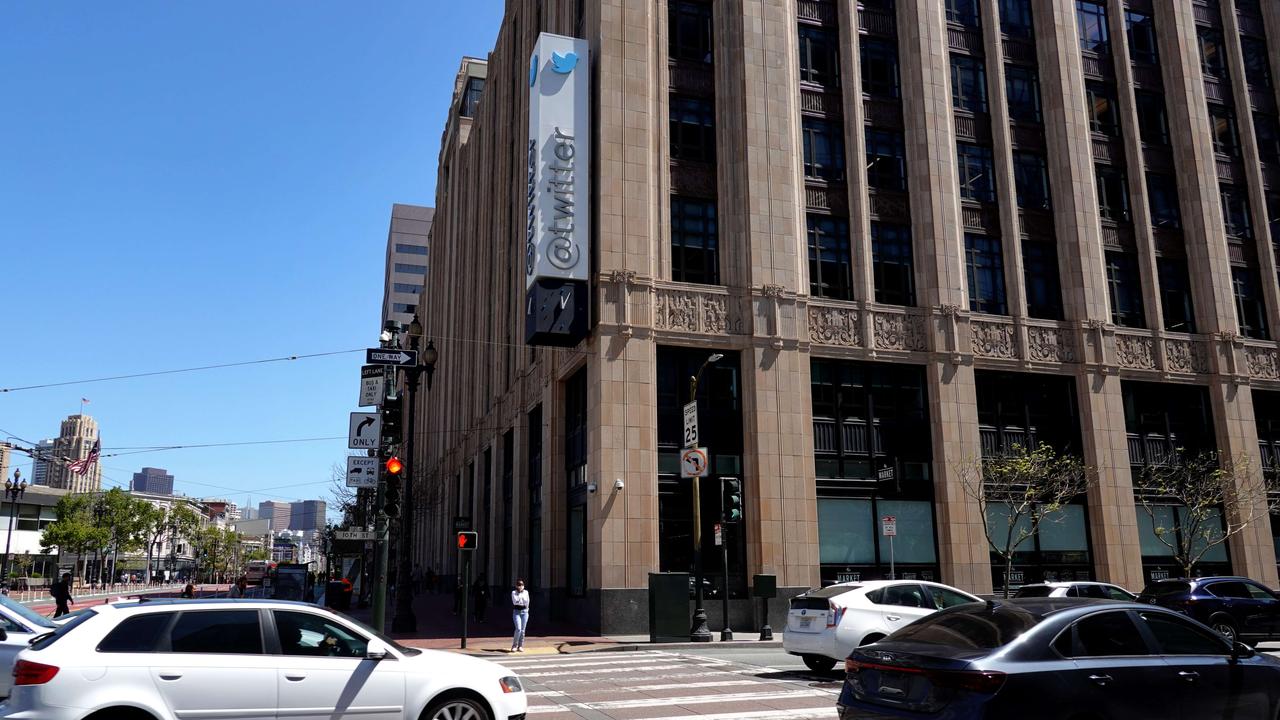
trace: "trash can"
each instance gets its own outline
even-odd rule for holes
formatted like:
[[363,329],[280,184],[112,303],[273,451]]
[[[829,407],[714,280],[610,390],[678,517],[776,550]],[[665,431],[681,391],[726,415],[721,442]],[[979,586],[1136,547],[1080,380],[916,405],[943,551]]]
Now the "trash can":
[[666,642],[685,642],[689,640],[690,620],[689,589],[690,573],[676,573],[649,573],[649,619],[650,641],[655,643]]
[[325,587],[326,605],[334,610],[345,611],[350,610],[351,591],[348,585],[340,580],[328,582]]

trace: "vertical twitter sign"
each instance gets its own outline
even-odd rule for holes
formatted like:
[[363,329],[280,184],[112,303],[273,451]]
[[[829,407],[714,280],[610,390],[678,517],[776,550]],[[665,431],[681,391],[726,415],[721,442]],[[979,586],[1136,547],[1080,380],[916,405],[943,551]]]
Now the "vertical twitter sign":
[[526,343],[538,345],[575,346],[586,334],[588,305],[590,178],[589,75],[588,44],[585,40],[544,33],[539,36],[530,57],[528,73],[530,108],[527,153],[527,212],[525,228],[526,314]]

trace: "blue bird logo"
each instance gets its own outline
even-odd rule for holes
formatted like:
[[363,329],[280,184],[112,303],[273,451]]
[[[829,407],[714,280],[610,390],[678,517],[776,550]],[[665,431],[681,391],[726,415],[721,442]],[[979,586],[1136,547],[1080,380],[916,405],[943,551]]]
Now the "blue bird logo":
[[572,72],[578,61],[578,57],[576,53],[572,52],[562,55],[554,51],[551,57],[552,66],[552,70],[558,74],[566,75]]
[[534,54],[531,60],[529,71],[529,84],[531,88],[534,85],[537,77],[539,58],[537,54]]

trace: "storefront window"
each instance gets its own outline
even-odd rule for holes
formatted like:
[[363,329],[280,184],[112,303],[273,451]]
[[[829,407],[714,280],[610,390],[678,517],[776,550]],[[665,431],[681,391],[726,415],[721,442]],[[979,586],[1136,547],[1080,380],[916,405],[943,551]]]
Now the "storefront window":
[[[1175,560],[1175,548],[1180,548],[1183,541],[1183,529],[1187,524],[1187,511],[1185,507],[1165,506],[1146,507],[1141,503],[1136,503],[1136,509],[1143,560],[1148,579],[1179,576],[1183,573]],[[1206,575],[1229,571],[1229,557],[1226,542],[1220,542],[1206,549],[1209,540],[1197,539],[1191,547],[1191,557],[1199,557],[1196,575]],[[1222,537],[1221,513],[1215,510],[1210,513],[1213,537],[1216,542]],[[1157,527],[1165,529],[1163,541],[1156,531]]]
[[818,498],[818,527],[820,542],[820,563],[825,564],[875,564],[875,532],[872,510],[872,501],[867,499]]

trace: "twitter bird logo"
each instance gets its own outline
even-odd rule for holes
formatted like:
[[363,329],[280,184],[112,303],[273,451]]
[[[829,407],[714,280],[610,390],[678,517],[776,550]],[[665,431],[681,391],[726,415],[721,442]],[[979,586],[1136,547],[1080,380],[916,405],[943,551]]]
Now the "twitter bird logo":
[[537,76],[538,70],[539,58],[537,54],[534,54],[531,60],[529,71],[529,83],[530,87],[534,86]]
[[575,67],[578,61],[578,57],[576,53],[572,52],[562,55],[557,52],[553,52],[551,57],[552,69],[555,73],[565,75],[570,74]]

